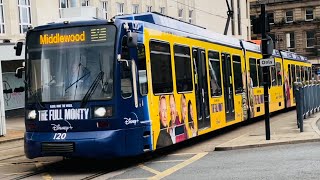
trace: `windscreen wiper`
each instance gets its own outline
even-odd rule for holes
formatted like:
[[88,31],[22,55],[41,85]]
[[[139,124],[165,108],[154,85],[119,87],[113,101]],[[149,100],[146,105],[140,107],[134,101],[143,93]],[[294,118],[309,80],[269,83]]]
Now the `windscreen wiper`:
[[85,106],[87,102],[90,98],[96,89],[98,85],[99,82],[102,81],[104,74],[104,72],[102,71],[100,71],[96,78],[95,78],[93,82],[89,88],[87,92],[82,100],[81,105],[81,107],[84,107]]
[[29,90],[27,90],[31,96],[32,97],[34,98],[37,104],[38,104],[41,109],[46,109],[46,107],[42,105],[39,99],[40,99],[38,95],[38,90],[34,92],[31,91],[29,87],[27,89]]
[[[79,82],[81,80],[87,76],[91,73],[90,70],[89,70],[85,67],[84,67],[88,72],[79,78],[74,82],[69,85],[65,90],[65,92],[75,84]],[[80,67],[83,66],[80,62],[79,65],[78,73],[79,75]]]

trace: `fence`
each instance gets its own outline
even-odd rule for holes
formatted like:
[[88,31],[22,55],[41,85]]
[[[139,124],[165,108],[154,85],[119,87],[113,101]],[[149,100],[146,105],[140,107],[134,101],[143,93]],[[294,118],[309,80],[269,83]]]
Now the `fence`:
[[302,82],[296,82],[294,83],[295,97],[296,103],[297,119],[297,123],[299,129],[300,127],[300,132],[303,132],[303,120],[309,117],[313,114],[320,111],[320,81],[315,81],[311,80],[313,81]]

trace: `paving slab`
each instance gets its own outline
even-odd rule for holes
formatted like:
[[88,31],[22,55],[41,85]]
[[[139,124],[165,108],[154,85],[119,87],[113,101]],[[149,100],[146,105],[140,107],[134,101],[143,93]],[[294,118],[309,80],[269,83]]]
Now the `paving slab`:
[[297,127],[296,118],[296,111],[290,111],[270,118],[270,127],[271,135],[270,140],[266,140],[265,131],[265,127],[261,127],[253,129],[249,129],[247,133],[243,134],[243,135],[229,141],[221,144],[215,147],[216,151],[230,150],[239,149],[260,147],[273,145],[290,144],[298,143],[313,142],[320,141],[320,132],[316,122],[320,120],[320,113],[316,113],[311,117],[304,120],[304,131],[300,133],[300,129]]

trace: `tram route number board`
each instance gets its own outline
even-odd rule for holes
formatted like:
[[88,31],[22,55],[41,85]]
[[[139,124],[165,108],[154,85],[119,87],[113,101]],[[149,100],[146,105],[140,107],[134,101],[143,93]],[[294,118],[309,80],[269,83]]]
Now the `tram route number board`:
[[267,59],[261,59],[260,61],[260,65],[261,67],[274,66],[275,65],[275,61],[274,58],[269,58]]

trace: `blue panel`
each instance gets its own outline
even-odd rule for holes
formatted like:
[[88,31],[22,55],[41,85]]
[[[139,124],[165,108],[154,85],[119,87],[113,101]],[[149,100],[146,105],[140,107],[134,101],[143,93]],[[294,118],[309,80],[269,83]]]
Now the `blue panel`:
[[[127,130],[120,130],[100,131],[78,132],[69,132],[64,140],[53,140],[55,133],[29,132],[25,133],[25,153],[28,158],[34,158],[44,156],[54,156],[77,157],[100,158],[111,158],[129,156],[137,155],[143,153],[143,143],[144,141],[142,135],[145,128],[135,128]],[[61,143],[61,142],[74,144],[74,153],[45,153],[41,151],[41,142],[50,143]]]

